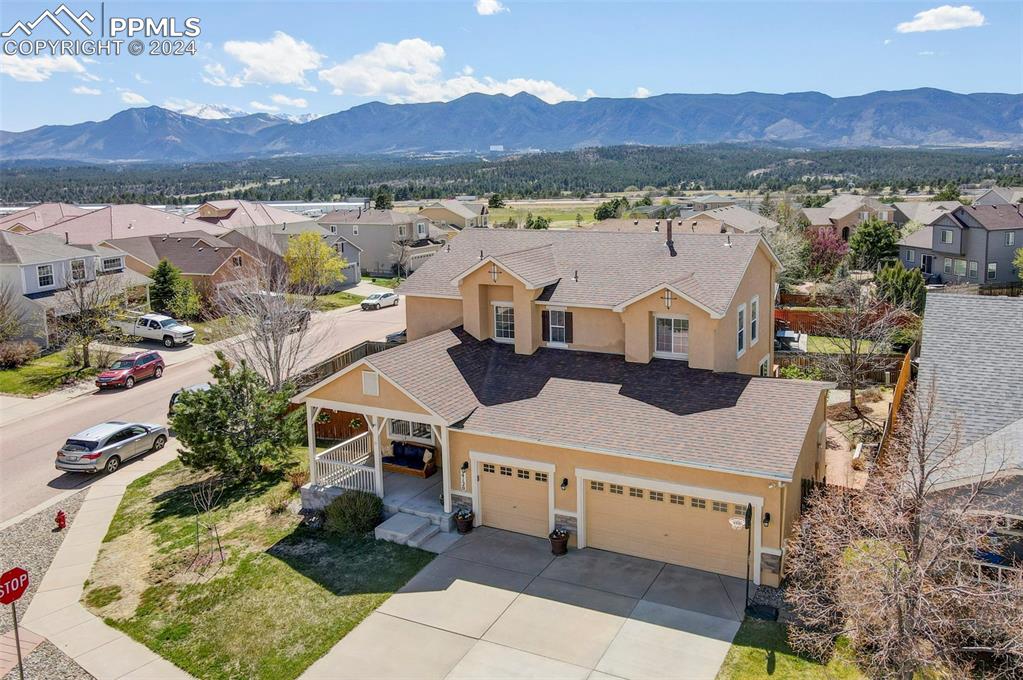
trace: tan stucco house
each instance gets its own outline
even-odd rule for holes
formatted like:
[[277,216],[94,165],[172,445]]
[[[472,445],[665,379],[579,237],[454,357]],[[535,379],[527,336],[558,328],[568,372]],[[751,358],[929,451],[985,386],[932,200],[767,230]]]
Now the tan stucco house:
[[876,218],[884,222],[894,222],[896,217],[896,208],[871,197],[852,194],[841,194],[829,200],[822,208],[803,208],[800,213],[810,228],[832,228],[843,240],[848,241],[856,227],[863,222]]
[[[306,406],[312,443],[320,409],[361,414],[369,430],[320,453],[310,446],[311,483],[303,491],[303,503],[315,508],[349,487],[379,493],[389,511],[425,517],[432,502],[439,523],[460,507],[474,510],[475,523],[536,536],[565,527],[574,546],[602,549],[742,577],[747,571],[747,539],[753,582],[778,585],[783,567],[785,542],[799,513],[803,480],[820,481],[824,467],[826,383],[771,378],[772,368],[772,299],[779,263],[760,234],[701,234],[467,230],[427,262],[402,285],[409,343],[368,356],[294,397]],[[397,453],[409,442],[429,451],[415,468],[434,489],[406,507],[407,477],[393,474]],[[732,524],[752,507],[752,535]]]
[[488,222],[489,212],[486,203],[480,204],[465,203],[452,199],[442,199],[421,208],[418,214],[435,222],[452,226],[460,230],[468,228],[484,228],[489,226]]

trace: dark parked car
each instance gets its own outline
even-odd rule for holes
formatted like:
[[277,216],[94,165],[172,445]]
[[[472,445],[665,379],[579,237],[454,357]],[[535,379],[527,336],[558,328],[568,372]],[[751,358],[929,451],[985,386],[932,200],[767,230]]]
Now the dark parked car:
[[396,343],[405,343],[407,340],[407,329],[401,329],[403,330],[387,335],[385,339],[387,342]]
[[158,352],[139,352],[123,356],[114,362],[109,368],[98,375],[95,382],[96,386],[101,389],[112,387],[123,387],[130,390],[139,380],[150,378],[161,378],[165,367],[164,360]]
[[169,420],[173,415],[175,405],[182,393],[188,391],[204,391],[210,388],[210,383],[201,383],[179,389],[171,395],[169,403],[167,416]]

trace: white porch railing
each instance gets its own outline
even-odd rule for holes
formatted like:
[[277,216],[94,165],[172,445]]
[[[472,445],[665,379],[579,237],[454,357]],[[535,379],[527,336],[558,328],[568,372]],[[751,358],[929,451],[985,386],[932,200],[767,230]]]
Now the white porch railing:
[[320,486],[333,486],[349,489],[365,491],[372,493],[376,492],[376,475],[370,437],[370,433],[366,432],[355,436],[320,453],[315,456],[316,473],[315,483]]

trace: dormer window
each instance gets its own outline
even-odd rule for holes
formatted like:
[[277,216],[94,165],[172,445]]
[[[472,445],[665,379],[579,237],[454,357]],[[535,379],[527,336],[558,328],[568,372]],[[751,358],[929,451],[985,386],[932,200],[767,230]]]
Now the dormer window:
[[688,319],[680,316],[656,316],[655,321],[655,339],[654,356],[661,358],[676,359],[688,359]]
[[493,337],[496,342],[513,343],[515,336],[514,309],[509,305],[494,305],[494,332]]

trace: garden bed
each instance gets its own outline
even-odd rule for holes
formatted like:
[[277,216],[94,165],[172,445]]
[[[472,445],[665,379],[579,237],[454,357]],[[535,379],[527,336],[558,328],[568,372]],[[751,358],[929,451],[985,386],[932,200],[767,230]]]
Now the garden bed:
[[[98,616],[198,678],[294,678],[329,649],[433,558],[430,553],[366,537],[346,538],[300,526],[300,517],[290,510],[298,495],[284,471],[268,472],[253,482],[227,484],[207,523],[215,523],[223,546],[223,560],[211,534],[200,528],[201,544],[196,543],[196,514],[191,495],[212,475],[194,472],[175,461],[130,484],[108,531],[82,600]],[[305,450],[296,451],[294,470],[299,470]]]

